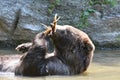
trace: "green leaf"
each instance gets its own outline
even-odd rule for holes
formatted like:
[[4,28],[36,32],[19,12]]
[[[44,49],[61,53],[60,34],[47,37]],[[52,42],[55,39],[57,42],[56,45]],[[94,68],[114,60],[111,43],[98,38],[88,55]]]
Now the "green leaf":
[[60,5],[61,0],[60,2],[60,0],[56,0],[56,4],[59,5]]
[[89,13],[94,13],[96,11],[94,9],[90,8],[88,10]]
[[89,4],[92,5],[95,3],[91,0],[89,0]]
[[87,11],[85,11],[84,14],[84,16],[89,16],[89,12]]

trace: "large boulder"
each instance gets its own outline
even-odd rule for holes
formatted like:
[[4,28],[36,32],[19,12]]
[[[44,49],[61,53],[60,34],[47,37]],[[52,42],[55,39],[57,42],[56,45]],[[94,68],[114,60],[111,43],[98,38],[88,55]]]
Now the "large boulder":
[[[84,10],[86,5],[88,5],[88,2],[81,0],[74,0],[76,1],[71,0],[10,0],[4,1],[6,0],[0,0],[0,44],[3,46],[0,46],[1,47],[11,46],[15,45],[14,46],[20,43],[23,43],[20,41],[28,41],[35,36],[35,34],[44,30],[43,26],[40,24],[43,23],[48,25],[51,21],[54,14],[57,13],[61,16],[61,18],[59,22],[60,25],[64,24],[71,25],[77,27],[77,26],[80,22],[80,19],[81,11]],[[119,45],[120,40],[119,37],[119,33],[120,9],[119,2],[117,3],[119,4],[114,7],[109,6],[111,5],[94,5],[93,8],[98,11],[94,13],[96,14],[94,15],[92,15],[88,18],[89,26],[83,29],[92,39],[95,43],[96,46],[100,47],[115,48],[119,48],[120,43]],[[55,1],[56,4],[51,3],[54,1]],[[51,10],[51,15],[50,13]]]
[[120,18],[118,17],[110,17],[112,18],[107,18],[99,20],[91,20],[91,23],[93,21],[95,22],[91,24],[89,28],[87,28],[87,33],[89,33],[89,34],[96,45],[97,45],[102,48],[119,48],[120,46],[120,26],[119,28],[120,24]]
[[[105,6],[99,6],[97,5],[96,9],[99,11],[93,15],[95,16],[91,16],[89,19],[89,25],[88,27],[84,29],[90,36],[94,42],[97,46],[97,47],[106,48],[120,48],[120,26],[119,28],[120,24],[120,11],[119,13],[120,6],[118,5],[117,4],[114,8],[113,6],[112,8],[106,5],[107,6],[103,5]],[[100,9],[102,9],[102,13],[100,13]]]
[[23,40],[27,41],[32,39],[35,34],[39,31],[39,32],[43,30],[44,29],[42,25],[39,24],[43,23],[46,23],[47,21],[47,14],[46,16],[47,4],[48,4],[47,1],[42,1],[36,0],[38,1],[30,0],[25,0],[27,1],[22,0],[18,1],[19,0],[7,0],[9,1],[0,0],[0,42],[3,43],[8,43],[4,46],[11,44],[15,44],[13,43],[13,39],[17,44],[17,41]]

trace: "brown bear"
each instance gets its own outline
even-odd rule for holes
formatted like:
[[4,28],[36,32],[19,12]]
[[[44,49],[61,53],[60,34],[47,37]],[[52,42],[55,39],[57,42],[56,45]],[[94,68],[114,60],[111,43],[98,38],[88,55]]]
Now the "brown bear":
[[[90,39],[87,34],[80,30],[71,26],[67,25],[62,25],[64,26],[57,25],[57,22],[59,18],[57,20],[57,16],[56,15],[52,24],[51,23],[51,28],[53,28],[48,30],[50,31],[47,31],[37,34],[32,43],[27,43],[20,45],[16,48],[19,51],[26,52],[26,55],[23,56],[21,60],[21,62],[15,70],[15,74],[18,75],[33,76],[37,76],[54,75],[74,75],[79,74],[87,70],[88,67],[93,57],[93,52],[94,54],[95,47],[91,40]],[[53,55],[46,58],[47,50],[47,44],[46,37],[50,37],[52,39],[54,46],[54,52],[52,53]],[[44,33],[47,32],[47,35]],[[26,45],[27,44],[29,45]]]

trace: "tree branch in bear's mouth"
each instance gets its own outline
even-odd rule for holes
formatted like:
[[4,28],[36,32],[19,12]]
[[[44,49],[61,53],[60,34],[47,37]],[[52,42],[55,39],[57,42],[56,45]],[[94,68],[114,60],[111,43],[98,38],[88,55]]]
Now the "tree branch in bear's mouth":
[[56,32],[56,27],[57,23],[60,18],[60,16],[58,17],[56,13],[54,17],[53,23],[50,24],[50,25],[52,29],[52,33]]
[[45,29],[44,34],[47,35],[52,31],[52,28],[42,23],[40,24],[44,26],[43,28]]
[[43,28],[46,29],[44,32],[45,35],[48,35],[52,30],[52,33],[56,32],[56,27],[57,23],[60,18],[60,16],[58,17],[56,13],[54,17],[53,23],[50,24],[51,27],[48,26],[42,23],[40,24],[44,26]]
[[48,27],[48,26],[42,23],[39,23],[44,27],[42,28],[47,29]]
[[47,35],[52,31],[51,27],[48,27],[44,32],[45,35]]

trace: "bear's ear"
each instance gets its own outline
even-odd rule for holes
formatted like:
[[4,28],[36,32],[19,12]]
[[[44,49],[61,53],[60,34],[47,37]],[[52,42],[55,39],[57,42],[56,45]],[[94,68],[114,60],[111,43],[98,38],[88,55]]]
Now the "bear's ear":
[[57,23],[60,18],[60,16],[58,17],[56,13],[54,17],[53,23],[51,23],[52,33],[56,32],[56,27]]

